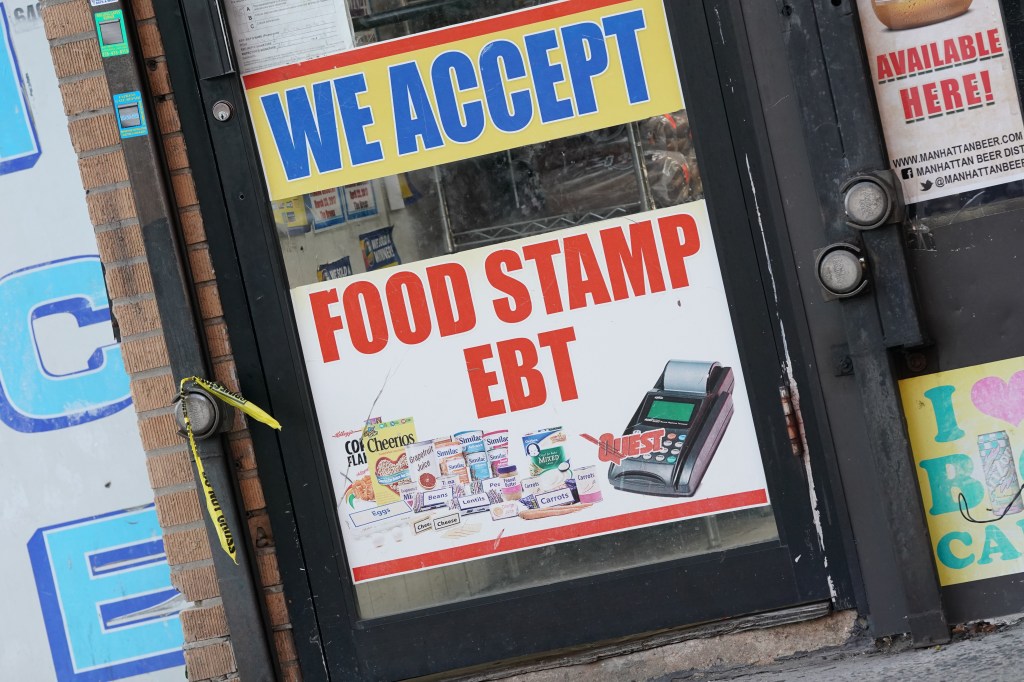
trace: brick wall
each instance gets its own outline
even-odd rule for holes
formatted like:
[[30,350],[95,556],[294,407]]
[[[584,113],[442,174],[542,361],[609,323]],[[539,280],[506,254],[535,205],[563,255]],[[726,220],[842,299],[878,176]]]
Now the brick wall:
[[[43,16],[89,210],[106,276],[113,312],[121,332],[124,362],[131,379],[131,390],[174,585],[193,603],[181,614],[188,679],[195,681],[237,679],[235,660],[219,588],[187,446],[177,431],[170,403],[177,390],[171,372],[132,191],[100,57],[88,0],[49,0],[44,3]],[[151,133],[162,141],[177,218],[187,250],[215,378],[233,390],[238,390],[237,376],[187,154],[151,0],[130,1],[153,99]],[[249,548],[257,564],[283,680],[300,680],[269,520],[250,438],[240,413],[227,438],[242,495],[241,502],[255,546]]]

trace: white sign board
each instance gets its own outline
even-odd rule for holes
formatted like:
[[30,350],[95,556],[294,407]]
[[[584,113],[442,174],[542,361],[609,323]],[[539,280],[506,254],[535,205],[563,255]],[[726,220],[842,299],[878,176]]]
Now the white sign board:
[[[764,475],[714,243],[703,201],[293,289],[292,294],[299,332],[336,487],[346,548],[356,583],[504,553],[768,503]],[[680,471],[687,460],[707,474]]]

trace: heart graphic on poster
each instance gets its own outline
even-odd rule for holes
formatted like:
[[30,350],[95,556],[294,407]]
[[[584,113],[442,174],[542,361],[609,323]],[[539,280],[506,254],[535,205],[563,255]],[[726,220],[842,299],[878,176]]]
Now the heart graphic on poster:
[[384,482],[397,475],[409,472],[405,452],[395,460],[382,456],[376,461],[374,472],[379,483],[390,489],[397,495],[400,494],[397,487],[398,481],[391,483]]
[[975,406],[983,413],[1016,426],[1024,419],[1024,371],[1019,371],[1012,375],[1008,383],[1000,378],[995,376],[986,377],[975,383],[971,391],[971,399]]

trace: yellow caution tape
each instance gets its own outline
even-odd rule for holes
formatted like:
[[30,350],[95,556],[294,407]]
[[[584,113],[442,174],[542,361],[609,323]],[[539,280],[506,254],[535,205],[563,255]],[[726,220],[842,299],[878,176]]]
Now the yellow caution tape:
[[227,404],[240,410],[252,418],[277,430],[282,428],[279,422],[261,408],[248,401],[239,394],[233,392],[221,385],[198,377],[192,377],[182,381],[192,381]]
[[198,452],[188,411],[186,386],[191,382],[199,386],[225,403],[241,410],[258,421],[279,430],[282,426],[273,417],[241,396],[216,383],[195,376],[182,379],[179,385],[179,397],[181,401],[186,433],[202,487],[208,513],[217,531],[221,547],[237,566],[236,546],[234,538],[213,488],[207,476]]

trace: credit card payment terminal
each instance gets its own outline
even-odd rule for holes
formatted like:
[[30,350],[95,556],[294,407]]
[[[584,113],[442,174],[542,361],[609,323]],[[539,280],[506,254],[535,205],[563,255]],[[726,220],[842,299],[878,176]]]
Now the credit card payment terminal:
[[732,369],[715,362],[700,362],[673,360],[667,363],[654,388],[648,392],[637,409],[625,431],[625,436],[664,429],[664,435],[653,452],[623,459],[619,465],[611,464],[609,471],[609,481],[615,489],[655,496],[687,497],[694,495],[723,437],[734,411],[732,396],[735,382]]

